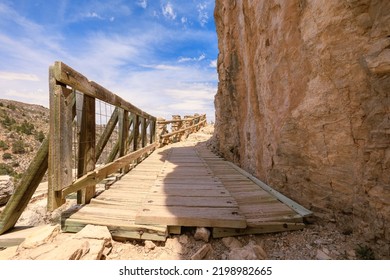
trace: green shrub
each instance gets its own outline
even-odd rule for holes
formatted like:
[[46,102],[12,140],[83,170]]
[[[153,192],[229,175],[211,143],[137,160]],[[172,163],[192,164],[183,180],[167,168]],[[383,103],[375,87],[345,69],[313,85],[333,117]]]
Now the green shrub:
[[43,132],[44,131],[40,131],[36,134],[36,138],[35,136],[36,140],[37,140],[42,143],[45,138],[45,136]]
[[12,155],[9,153],[4,153],[2,157],[4,161],[5,160],[12,159]]
[[2,140],[0,140],[0,148],[4,151],[8,149],[9,147],[7,143]]
[[16,106],[12,104],[8,104],[6,107],[9,109],[14,110],[16,109]]
[[24,144],[23,140],[18,140],[14,142],[12,148],[12,153],[17,154],[24,154],[26,152],[25,148],[25,144]]
[[35,128],[34,125],[29,123],[25,120],[24,121],[21,125],[16,127],[16,130],[19,132],[23,133],[27,135],[29,135],[33,134],[34,128]]
[[0,103],[0,107],[4,107],[4,105],[1,101]]
[[2,124],[5,128],[10,128],[12,125],[16,123],[15,119],[11,118],[10,118],[7,114],[1,122]]
[[9,165],[4,163],[0,163],[0,175],[14,175],[14,169],[10,166]]
[[361,246],[363,245],[358,245],[358,248],[355,249],[356,254],[358,258],[358,259],[365,260],[375,260],[375,256],[373,250],[369,247],[367,245]]

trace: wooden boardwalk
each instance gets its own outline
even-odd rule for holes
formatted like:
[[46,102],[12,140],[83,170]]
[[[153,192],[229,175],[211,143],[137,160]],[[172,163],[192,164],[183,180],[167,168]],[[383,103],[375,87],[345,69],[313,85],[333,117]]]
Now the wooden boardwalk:
[[204,145],[187,142],[181,142],[157,150],[107,190],[92,200],[90,204],[64,213],[62,219],[62,227],[64,231],[77,232],[87,224],[106,225],[115,239],[126,238],[157,240],[165,240],[168,235],[180,233],[182,227],[207,227],[212,228],[213,237],[219,237],[303,229],[303,218],[312,213],[280,194],[236,166],[211,153]]

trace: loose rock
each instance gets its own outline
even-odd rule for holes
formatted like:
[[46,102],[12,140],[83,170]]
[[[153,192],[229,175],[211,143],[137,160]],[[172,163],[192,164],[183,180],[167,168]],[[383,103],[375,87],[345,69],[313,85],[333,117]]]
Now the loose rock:
[[222,238],[222,241],[225,246],[230,249],[230,250],[239,248],[243,247],[242,243],[237,239],[234,237],[224,237],[226,238]]
[[206,228],[203,227],[199,228],[199,226],[196,230],[195,234],[194,236],[195,240],[201,240],[205,242],[208,242],[210,237],[210,231]]
[[3,205],[5,205],[8,201],[12,194],[14,189],[13,178],[7,175],[4,175],[0,176],[0,206]]

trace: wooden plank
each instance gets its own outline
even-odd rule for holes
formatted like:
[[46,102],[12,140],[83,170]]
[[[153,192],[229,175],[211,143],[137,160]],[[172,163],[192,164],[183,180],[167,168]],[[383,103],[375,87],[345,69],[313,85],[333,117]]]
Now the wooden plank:
[[97,221],[86,221],[74,219],[67,219],[62,221],[62,231],[67,232],[77,232],[84,228],[87,224],[98,225],[106,225],[114,240],[129,239],[135,239],[159,241],[165,241],[168,234],[168,228],[165,226],[156,227],[158,226],[148,226],[114,223],[100,223]]
[[247,222],[248,226],[255,227],[261,225],[266,222],[281,222],[286,223],[284,222],[297,223],[302,223],[303,219],[301,215],[296,213],[294,214],[283,215],[277,216],[279,215],[275,215],[269,216],[271,215],[261,217],[257,216],[258,217],[249,217],[247,218]]
[[92,81],[90,81],[84,76],[67,65],[62,62],[58,61],[54,65],[54,76],[56,80],[64,84],[68,85],[74,89],[84,93],[85,94],[113,105],[134,113],[147,119],[156,120],[154,116],[150,115],[118,96],[96,83]]
[[246,228],[246,221],[244,217],[236,211],[232,210],[232,208],[212,208],[214,209],[199,207],[195,210],[191,207],[166,207],[157,206],[153,207],[143,208],[136,214],[135,224],[161,224],[183,226],[216,227],[239,228]]
[[46,137],[43,142],[36,155],[25,172],[18,187],[17,187],[3,210],[0,214],[0,234],[1,234],[14,227],[33,195],[40,183],[47,170],[48,166],[49,141]]
[[273,195],[279,200],[291,208],[303,217],[307,217],[312,215],[313,213],[309,210],[292,200],[275,190],[244,170],[240,168],[232,163],[228,162],[228,164],[245,176],[254,182],[258,185],[263,189]]
[[275,222],[273,223],[264,223],[255,227],[249,227],[249,226],[245,229],[218,228],[213,228],[212,233],[213,238],[219,238],[246,235],[261,234],[279,232],[293,230],[299,230],[304,228],[306,226],[302,223],[279,223]]
[[72,182],[72,122],[74,117],[73,112],[73,107],[74,93],[69,89],[62,85],[57,85],[57,82],[54,76],[54,68],[50,66],[49,73],[49,81],[50,117],[50,121],[48,169],[48,210],[52,211],[62,205],[65,201],[61,196],[60,190],[68,185]]
[[160,196],[148,196],[146,200],[145,200],[143,204],[146,208],[146,206],[176,206],[193,207],[226,208],[237,208],[238,206],[236,201],[228,197],[197,197],[191,196],[193,197],[179,196],[170,197]]
[[175,196],[200,197],[198,196],[211,197],[231,197],[231,196],[227,190],[223,189],[220,190],[216,189],[188,189],[186,188],[183,192],[183,188],[175,188],[173,187],[168,189],[158,188],[152,187],[154,188],[151,188],[149,193],[152,195],[156,195]]
[[[95,169],[96,153],[95,155],[96,130],[95,123],[96,125],[95,114],[95,98],[85,95],[83,95],[82,101],[81,120],[79,136],[78,149],[78,164],[77,177],[79,178],[91,171]],[[87,185],[82,189],[78,191],[77,196],[77,204],[85,204],[89,203],[91,199],[95,196],[96,190],[96,185],[92,183]]]
[[201,184],[205,184],[213,182],[221,183],[220,182],[218,179],[218,178],[211,177],[205,178],[199,177],[201,178],[196,178],[196,181],[194,181],[194,178],[189,176],[187,177],[174,177],[162,178],[158,177],[156,182],[160,183],[173,184],[178,184],[182,183],[185,184],[190,183],[197,184],[195,183]]
[[179,182],[169,183],[163,181],[165,180],[159,180],[155,182],[154,187],[165,188],[172,188],[195,189],[210,189],[223,188],[225,189],[222,183],[213,181],[207,182],[199,182],[195,181],[191,182]]

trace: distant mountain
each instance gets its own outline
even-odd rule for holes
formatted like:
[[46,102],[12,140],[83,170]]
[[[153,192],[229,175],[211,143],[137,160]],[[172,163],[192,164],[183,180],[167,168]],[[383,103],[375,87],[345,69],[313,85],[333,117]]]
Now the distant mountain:
[[48,136],[49,126],[49,109],[39,105],[29,104],[10,100],[0,99],[0,175],[12,175],[17,181],[27,168],[34,157],[42,142]]

